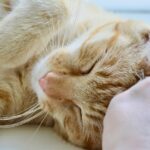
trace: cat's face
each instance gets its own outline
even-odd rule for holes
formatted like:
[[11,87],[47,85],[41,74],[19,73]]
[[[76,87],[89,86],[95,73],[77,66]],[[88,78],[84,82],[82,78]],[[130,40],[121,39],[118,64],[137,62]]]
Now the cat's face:
[[[62,111],[70,106],[75,107],[79,117],[80,122],[85,126],[89,128],[93,126],[96,129],[91,134],[100,134],[100,124],[102,121],[107,107],[112,97],[118,93],[128,88],[137,82],[138,78],[136,74],[138,70],[138,65],[142,58],[141,51],[142,53],[142,45],[146,43],[149,38],[148,29],[142,25],[138,25],[137,22],[114,22],[101,27],[97,27],[91,31],[75,41],[70,45],[52,52],[49,56],[45,57],[37,66],[34,71],[37,76],[38,82],[35,88],[38,91],[36,91],[44,110],[51,113],[51,112],[55,114],[55,110],[60,113],[61,118]],[[42,89],[42,91],[38,89]]]

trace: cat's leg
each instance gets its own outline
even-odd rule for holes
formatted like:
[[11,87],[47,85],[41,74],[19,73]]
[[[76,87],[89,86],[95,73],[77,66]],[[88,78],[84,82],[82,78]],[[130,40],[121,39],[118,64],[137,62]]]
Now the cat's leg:
[[66,4],[68,2],[64,0],[43,0],[41,3],[41,0],[20,0],[20,2],[12,12],[3,19],[0,23],[0,67],[9,68],[17,67],[18,66],[23,64],[30,58],[35,54],[36,54],[42,51],[47,45],[50,39],[51,38],[52,38],[54,34],[60,30],[67,21],[67,20],[69,16],[69,10]]
[[40,0],[20,0],[20,2],[6,17],[1,20],[0,25],[0,73],[2,77],[0,75],[0,115],[12,114],[15,113],[14,110],[17,111],[22,107],[18,104],[23,104],[19,101],[23,99],[21,93],[23,93],[22,88],[19,83],[20,83],[17,78],[13,79],[16,75],[15,75],[10,71],[4,75],[3,69],[7,69],[11,68],[16,67],[23,64],[31,57],[35,54],[38,53],[46,47],[49,40],[61,27],[65,24],[68,17],[68,11],[64,1],[62,0],[42,0],[42,4]]
[[19,79],[13,71],[9,71],[3,72],[5,71],[0,71],[0,116],[7,115],[11,115],[17,113],[21,111],[22,106],[25,106],[23,102],[22,103],[23,97],[23,95],[24,91],[21,86]]

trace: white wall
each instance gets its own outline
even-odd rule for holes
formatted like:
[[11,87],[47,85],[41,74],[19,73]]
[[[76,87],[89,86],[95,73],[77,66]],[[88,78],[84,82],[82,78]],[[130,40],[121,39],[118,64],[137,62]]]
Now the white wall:
[[120,16],[128,19],[141,20],[145,21],[149,23],[150,23],[150,0],[90,0],[90,1],[95,3],[104,8],[118,13]]
[[136,10],[140,10],[138,9],[143,10],[149,10],[150,12],[150,0],[92,0],[90,1],[95,2],[100,5],[106,8],[110,9],[114,8],[115,9],[123,9],[127,10],[125,9]]

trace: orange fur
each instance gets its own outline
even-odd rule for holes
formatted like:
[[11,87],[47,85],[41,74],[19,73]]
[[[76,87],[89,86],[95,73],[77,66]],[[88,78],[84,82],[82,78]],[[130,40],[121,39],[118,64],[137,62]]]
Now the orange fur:
[[[80,17],[76,19],[76,13],[72,12],[67,0],[43,0],[42,4],[37,0],[22,0],[11,13],[0,22],[0,69],[0,108],[1,116],[4,115],[16,114],[27,108],[38,101],[45,112],[50,114],[45,121],[45,125],[53,125],[54,129],[67,140],[76,145],[90,149],[101,149],[101,140],[103,123],[103,119],[109,103],[113,96],[129,88],[136,83],[139,79],[138,73],[143,69],[148,75],[148,63],[142,60],[149,54],[149,37],[150,29],[148,25],[135,21],[123,21],[112,15],[102,10],[99,10],[85,3],[80,11]],[[44,92],[39,83],[41,77],[49,83]],[[31,123],[40,123],[41,117]],[[71,22],[74,15],[75,21]],[[10,26],[6,27],[7,23]]]

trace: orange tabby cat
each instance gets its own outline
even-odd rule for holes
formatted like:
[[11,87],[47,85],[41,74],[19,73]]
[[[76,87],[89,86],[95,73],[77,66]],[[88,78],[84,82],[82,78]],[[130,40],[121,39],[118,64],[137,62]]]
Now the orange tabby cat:
[[[12,10],[0,21],[0,112],[1,116],[12,115],[16,114],[28,108],[38,101],[42,109],[48,114],[45,125],[51,124],[51,117],[54,121],[53,128],[67,140],[76,145],[89,149],[101,149],[102,122],[108,105],[113,96],[129,88],[139,80],[139,75],[142,70],[147,68],[143,62],[145,56],[149,57],[150,43],[149,45],[150,30],[149,26],[139,22],[133,21],[124,21],[113,15],[98,9],[83,1],[65,0],[19,0],[13,8],[6,10]],[[40,122],[40,118],[37,120],[31,123],[36,123]],[[12,3],[6,3],[11,6]]]

